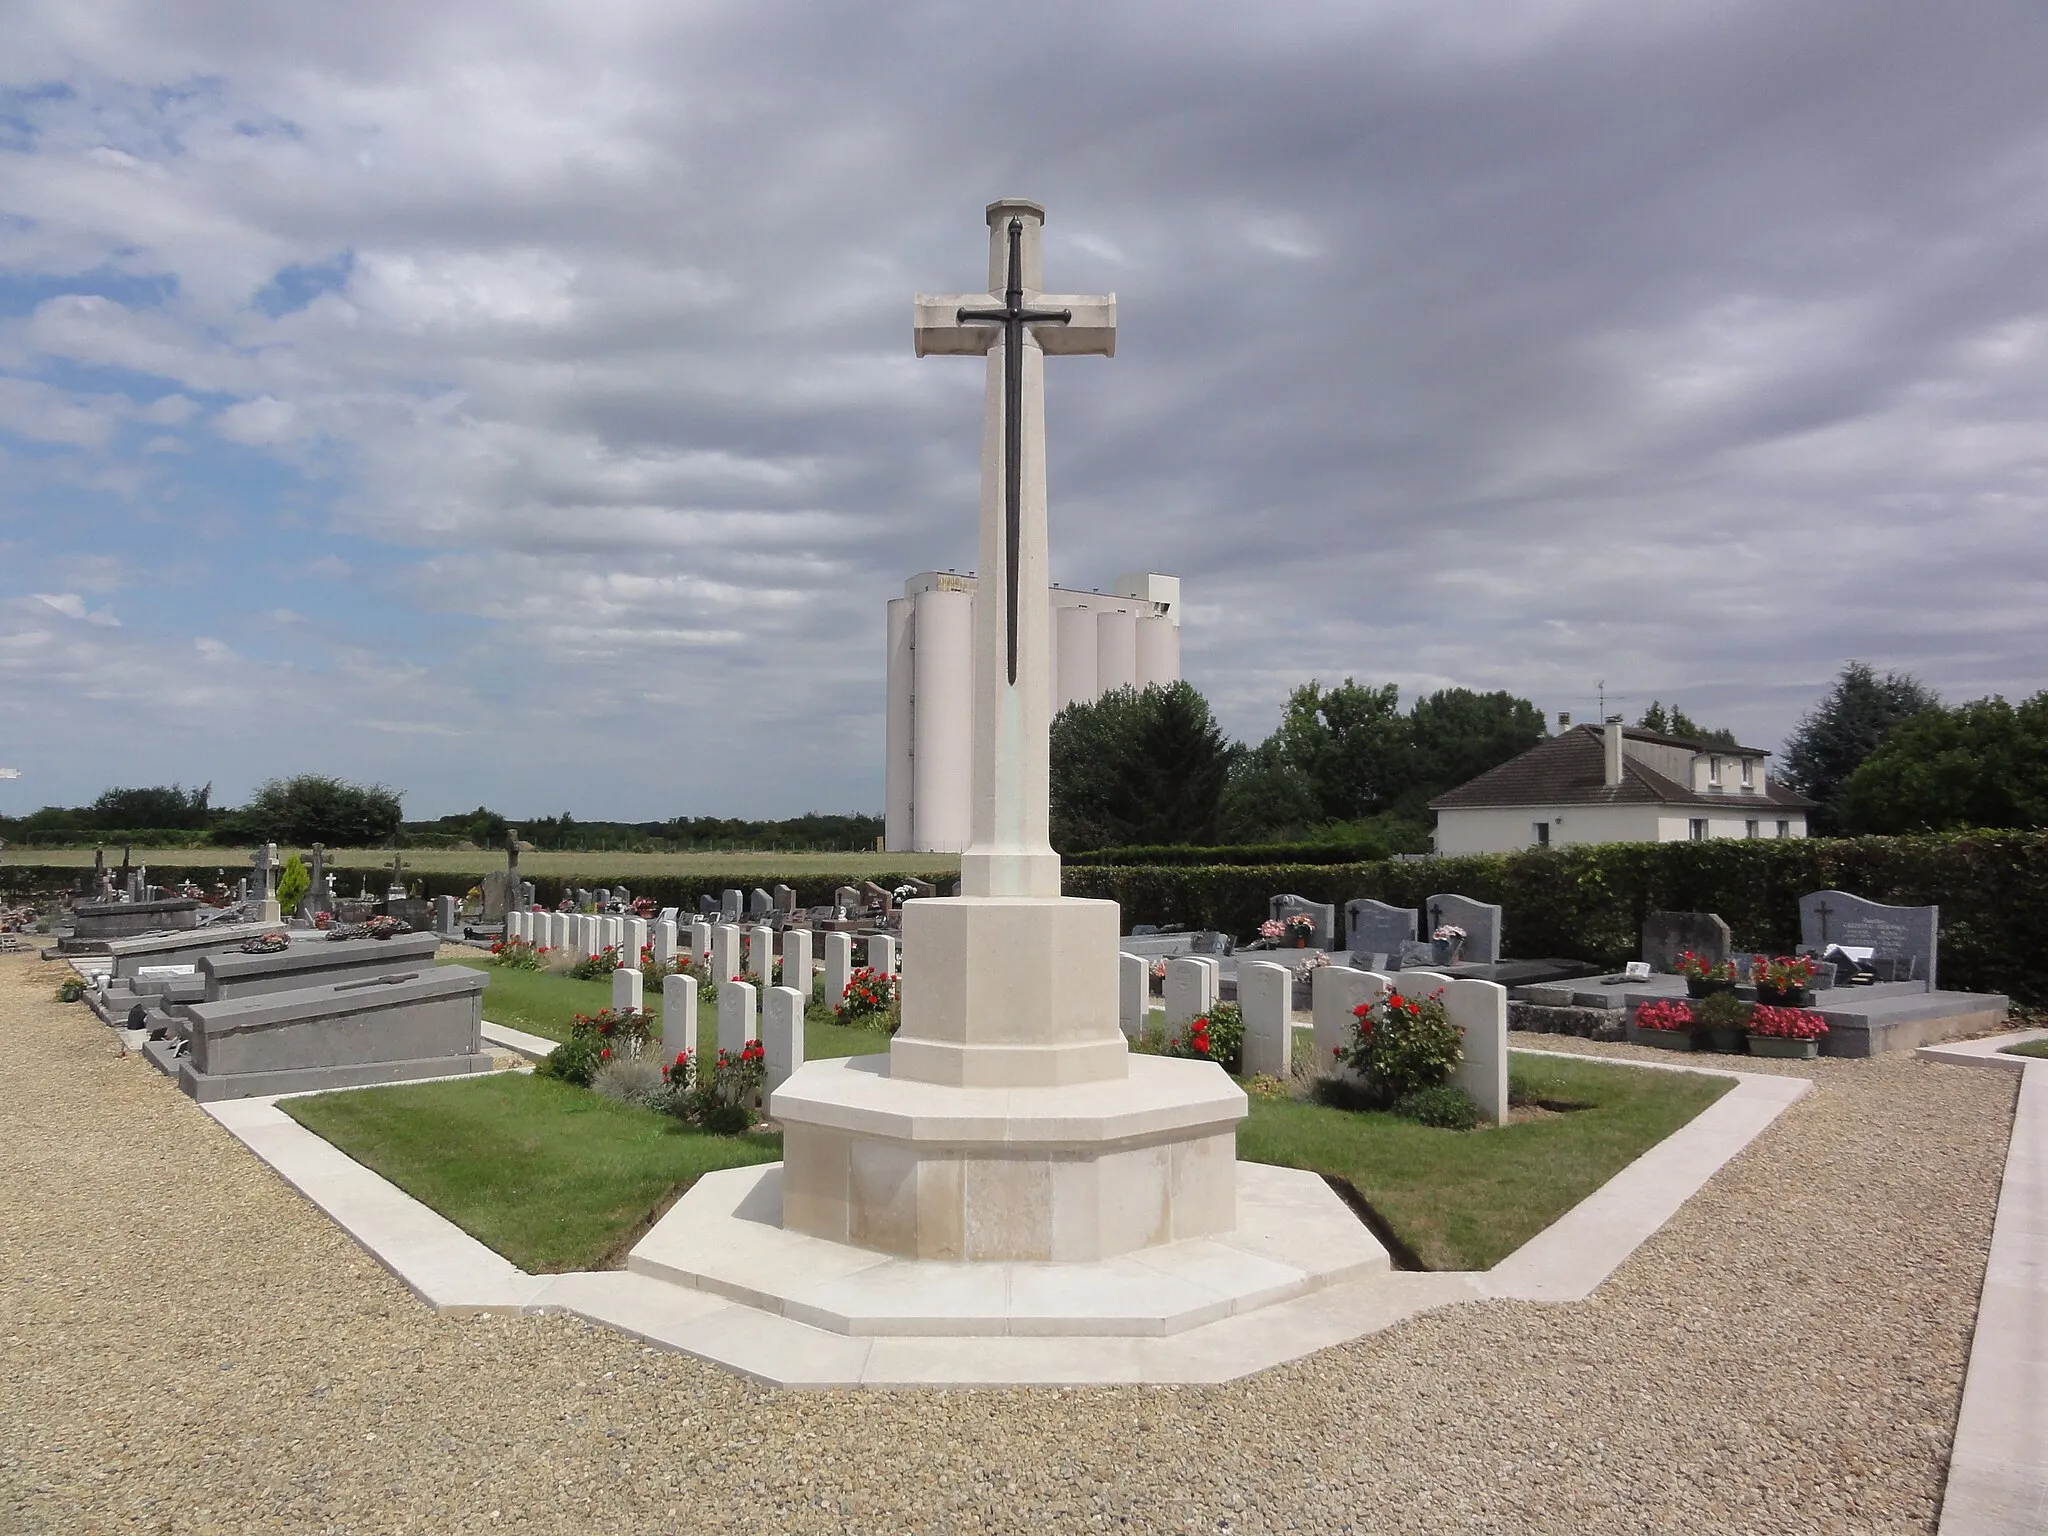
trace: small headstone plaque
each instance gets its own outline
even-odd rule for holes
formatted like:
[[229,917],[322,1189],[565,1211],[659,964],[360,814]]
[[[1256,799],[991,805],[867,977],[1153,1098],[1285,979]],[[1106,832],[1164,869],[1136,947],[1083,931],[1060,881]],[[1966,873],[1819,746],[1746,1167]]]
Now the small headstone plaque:
[[1717,914],[1701,912],[1679,912],[1659,911],[1650,913],[1643,926],[1641,957],[1658,974],[1676,974],[1679,955],[1689,951],[1714,964],[1726,961],[1730,956],[1732,939],[1729,927]]
[[1822,955],[1835,944],[1871,949],[1874,969],[1887,971],[1897,979],[1924,982],[1930,991],[1937,988],[1939,906],[1906,907],[1881,904],[1838,890],[1825,890],[1801,898],[1801,951]]
[[1461,927],[1467,935],[1459,956],[1460,962],[1471,964],[1494,964],[1499,962],[1501,954],[1502,910],[1500,906],[1481,902],[1456,894],[1444,893],[1429,896],[1424,905],[1424,938],[1430,937],[1444,925]]

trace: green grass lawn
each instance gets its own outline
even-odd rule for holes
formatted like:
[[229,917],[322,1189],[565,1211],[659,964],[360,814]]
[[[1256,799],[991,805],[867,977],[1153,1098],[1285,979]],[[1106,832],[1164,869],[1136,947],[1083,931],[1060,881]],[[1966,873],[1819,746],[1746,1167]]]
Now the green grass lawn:
[[584,1089],[522,1073],[502,1072],[491,1076],[285,1099],[279,1105],[291,1117],[438,1212],[531,1274],[586,1269],[622,1260],[622,1249],[666,1200],[708,1171],[775,1160],[781,1156],[779,1136],[718,1137],[696,1130],[669,1116],[614,1103]]
[[[579,981],[559,973],[501,968],[480,958],[443,960],[443,964],[464,965],[484,972],[490,978],[483,998],[483,1015],[488,1021],[558,1041],[566,1040],[575,1014],[595,1014],[610,1005],[610,980]],[[887,1036],[877,1031],[833,1024],[814,1007],[806,1013],[805,1059],[879,1053],[887,1050]],[[714,1010],[699,1006],[699,1044],[715,1043],[716,1026]],[[658,988],[643,1000],[658,1021],[663,1011]]]
[[1653,1145],[1686,1123],[1733,1086],[1727,1079],[1511,1053],[1512,1097],[1517,1101],[1578,1106],[1491,1129],[1462,1133],[1431,1129],[1389,1114],[1357,1112],[1287,1099],[1253,1099],[1250,1118],[1238,1128],[1239,1157],[1347,1178],[1429,1269],[1486,1269],[1516,1249]]
[[2001,1053],[2028,1057],[2048,1059],[2048,1039],[2038,1039],[2033,1041],[2019,1043],[2001,1048]]

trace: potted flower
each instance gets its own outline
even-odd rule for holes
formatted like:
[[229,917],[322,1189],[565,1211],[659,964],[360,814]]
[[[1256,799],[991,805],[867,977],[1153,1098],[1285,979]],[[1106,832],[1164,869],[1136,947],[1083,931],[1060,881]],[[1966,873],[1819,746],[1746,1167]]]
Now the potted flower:
[[1806,986],[1817,973],[1816,961],[1806,956],[1782,956],[1769,959],[1759,955],[1752,958],[1750,970],[1751,978],[1756,987],[1756,1000],[1760,1006],[1800,1009],[1809,1005],[1812,997]]
[[1737,983],[1735,966],[1733,960],[1711,961],[1689,950],[1680,954],[1677,961],[1677,973],[1686,979],[1688,995],[1696,1000],[1720,993],[1733,993]]
[[1729,990],[1716,992],[1700,1000],[1693,1010],[1694,1023],[1706,1033],[1712,1051],[1727,1054],[1741,1054],[1745,1049],[1752,1007]]
[[1695,1018],[1690,1003],[1679,999],[1659,999],[1639,1004],[1628,1026],[1628,1038],[1631,1043],[1669,1050],[1689,1051],[1694,1049]]
[[1258,929],[1259,939],[1267,943],[1277,945],[1285,938],[1286,926],[1281,920],[1270,918],[1261,922]]
[[1436,964],[1457,963],[1468,935],[1461,926],[1447,923],[1440,926],[1432,932],[1433,959]]
[[1749,1053],[1755,1056],[1806,1059],[1817,1057],[1821,1036],[1827,1033],[1827,1026],[1821,1014],[1800,1007],[1759,1005],[1751,1011],[1748,1038]]
[[1307,913],[1294,913],[1285,920],[1284,929],[1286,941],[1294,948],[1308,948],[1315,937],[1316,923],[1314,917]]

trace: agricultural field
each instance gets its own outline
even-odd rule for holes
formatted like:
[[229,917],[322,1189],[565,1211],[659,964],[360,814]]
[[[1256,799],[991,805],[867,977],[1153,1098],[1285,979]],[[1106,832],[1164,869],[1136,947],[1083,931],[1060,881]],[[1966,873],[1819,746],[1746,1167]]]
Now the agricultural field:
[[[730,876],[735,879],[776,875],[831,874],[858,878],[907,873],[927,878],[957,874],[960,859],[952,854],[845,852],[702,851],[678,852],[531,851],[521,854],[520,869],[526,877],[603,878]],[[503,868],[504,856],[499,849],[401,849],[405,869],[417,874],[482,873]],[[215,867],[240,872],[248,869],[254,849],[202,848],[131,849],[132,863],[160,867]],[[89,848],[20,848],[7,851],[4,864],[91,868],[94,850]],[[328,864],[337,869],[389,869],[392,853],[379,849],[329,849]],[[119,847],[109,848],[110,863],[119,864]],[[306,855],[310,850],[281,848],[280,856],[296,851]]]

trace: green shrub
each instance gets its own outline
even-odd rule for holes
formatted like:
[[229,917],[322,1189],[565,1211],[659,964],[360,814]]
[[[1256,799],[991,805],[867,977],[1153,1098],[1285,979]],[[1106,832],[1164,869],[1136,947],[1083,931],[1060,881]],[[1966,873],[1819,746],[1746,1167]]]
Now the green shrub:
[[901,1023],[900,989],[895,977],[885,972],[864,967],[854,972],[835,1011],[837,1022],[843,1025],[855,1025],[881,1030],[893,1035]]
[[535,1074],[554,1078],[581,1087],[589,1087],[602,1061],[603,1044],[593,1035],[573,1033],[570,1039],[557,1046],[535,1066]]
[[736,1057],[722,1049],[709,1061],[680,1054],[662,1073],[668,1086],[667,1106],[671,1113],[694,1121],[703,1129],[718,1135],[743,1135],[755,1120],[755,1106],[765,1084],[765,1051],[760,1041],[748,1041]]
[[1351,1044],[1341,1052],[1344,1063],[1358,1072],[1365,1101],[1377,1107],[1388,1107],[1413,1094],[1446,1084],[1462,1058],[1462,1038],[1445,1011],[1440,991],[1418,1000],[1394,990],[1378,1001],[1356,1008]]
[[643,1107],[653,1107],[665,1097],[666,1086],[662,1069],[652,1060],[644,1057],[615,1055],[603,1061],[593,1073],[589,1086],[594,1092],[616,1101]]
[[1723,992],[1693,1001],[1691,1006],[1695,1024],[1703,1028],[1744,1029],[1748,1026],[1752,1005],[1731,993]]
[[579,980],[596,980],[609,978],[620,966],[620,956],[617,947],[607,946],[596,955],[579,958],[568,968],[568,975]]
[[1213,1061],[1233,1076],[1241,1072],[1244,1025],[1240,1006],[1234,1002],[1220,1001],[1211,1006],[1204,1015],[1191,1022],[1186,1033],[1176,1038],[1164,1054],[1185,1058]]
[[1458,1131],[1470,1131],[1479,1125],[1479,1108],[1475,1100],[1462,1088],[1446,1083],[1409,1092],[1393,1102],[1390,1107],[1392,1113],[1430,1127]]
[[56,1001],[67,1004],[81,1001],[85,993],[85,982],[80,978],[75,976],[66,979],[59,984],[56,990]]
[[281,913],[286,916],[292,916],[311,887],[311,875],[299,854],[294,851],[285,861],[276,886],[276,897]]

